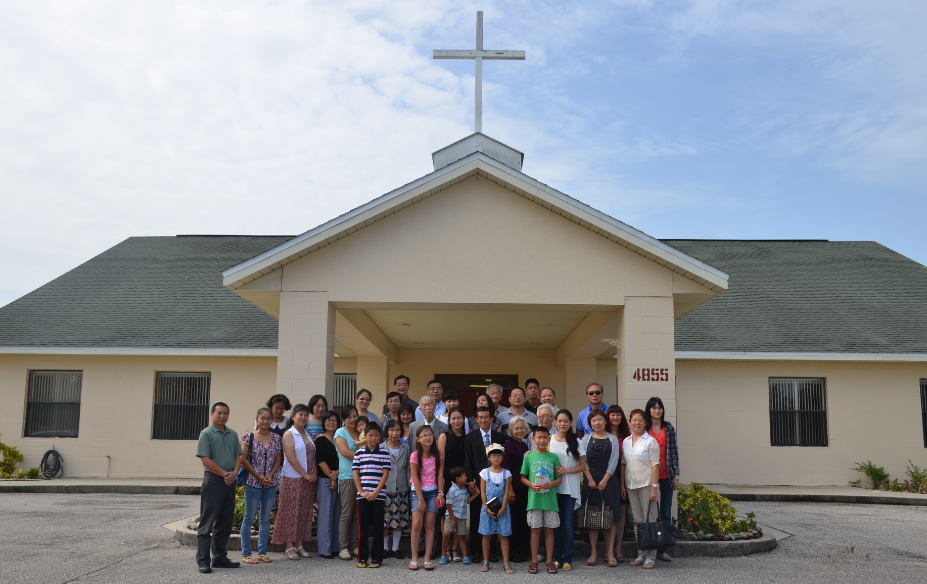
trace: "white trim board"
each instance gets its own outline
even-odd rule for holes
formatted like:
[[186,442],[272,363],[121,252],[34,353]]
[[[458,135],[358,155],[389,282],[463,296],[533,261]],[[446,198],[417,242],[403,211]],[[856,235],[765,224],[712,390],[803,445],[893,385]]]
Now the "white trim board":
[[249,349],[245,348],[237,349],[211,348],[168,348],[148,347],[130,348],[118,347],[114,348],[100,347],[0,347],[0,355],[75,355],[98,356],[171,356],[194,357],[277,357],[278,349]]
[[738,360],[761,361],[846,361],[895,362],[927,362],[927,354],[903,353],[823,353],[801,352],[741,352],[675,351],[675,360]]

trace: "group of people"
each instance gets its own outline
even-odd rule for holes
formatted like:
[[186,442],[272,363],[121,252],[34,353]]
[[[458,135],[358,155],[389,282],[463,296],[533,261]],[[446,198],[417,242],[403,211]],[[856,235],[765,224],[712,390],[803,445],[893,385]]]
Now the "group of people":
[[[314,395],[307,404],[292,405],[286,395],[274,395],[257,412],[253,431],[239,435],[226,426],[230,408],[220,401],[211,407],[211,423],[200,435],[197,451],[204,468],[197,559],[200,572],[240,566],[227,557],[226,545],[232,529],[236,482],[244,479],[245,505],[242,533],[242,563],[267,563],[271,513],[276,513],[272,543],[283,544],[290,561],[311,557],[304,544],[311,538],[314,504],[318,506],[317,531],[319,556],[329,559],[355,560],[358,567],[379,568],[387,557],[406,558],[398,546],[403,529],[411,529],[410,570],[430,570],[450,562],[477,563],[485,573],[501,554],[504,571],[514,573],[513,563],[528,562],[528,572],[538,573],[541,562],[548,573],[573,570],[575,510],[612,508],[613,526],[605,532],[607,564],[613,567],[625,561],[621,553],[627,504],[638,521],[670,518],[673,494],[679,483],[679,462],[675,428],[664,420],[664,403],[656,396],[627,416],[619,405],[605,406],[603,388],[594,382],[585,389],[589,405],[575,417],[569,410],[557,408],[555,391],[533,379],[509,391],[509,407],[502,407],[503,387],[492,383],[477,399],[470,417],[461,409],[459,395],[434,379],[427,384],[427,393],[417,402],[408,397],[410,378],[398,376],[379,416],[371,410],[372,393],[361,388],[354,404],[333,412],[324,396]],[[640,550],[630,565],[653,569],[656,558],[671,561],[667,550]],[[596,566],[599,531],[589,531],[592,554],[586,564]],[[257,557],[253,556],[249,536],[257,514],[259,527]],[[375,535],[372,547],[367,542],[371,529]]]

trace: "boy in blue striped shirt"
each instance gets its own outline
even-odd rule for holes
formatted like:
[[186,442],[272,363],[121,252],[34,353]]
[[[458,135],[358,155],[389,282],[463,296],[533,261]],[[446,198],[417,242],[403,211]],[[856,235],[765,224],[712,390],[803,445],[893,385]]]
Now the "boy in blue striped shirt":
[[382,564],[382,547],[375,542],[370,551],[368,545],[368,535],[371,524],[375,527],[374,534],[382,532],[385,510],[385,494],[382,490],[387,480],[391,467],[391,461],[388,451],[379,448],[382,433],[378,424],[370,423],[366,428],[365,434],[366,446],[356,451],[352,465],[355,485],[357,489],[358,545],[357,567],[379,568]]

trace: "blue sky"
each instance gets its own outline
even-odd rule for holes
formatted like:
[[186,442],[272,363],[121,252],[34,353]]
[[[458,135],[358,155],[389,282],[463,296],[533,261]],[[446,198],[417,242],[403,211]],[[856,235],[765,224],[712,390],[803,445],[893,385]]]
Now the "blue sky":
[[411,1],[407,2],[100,2],[7,4],[0,22],[0,260],[0,305],[10,302],[130,236],[198,233],[297,234],[431,171],[430,153],[472,132],[473,62],[432,61],[431,50],[472,48],[476,9],[485,10],[485,48],[527,50],[525,62],[488,62],[484,69],[484,132],[526,153],[524,172],[658,238],[876,240],[921,263],[927,263],[921,227],[927,218],[927,66],[926,4],[918,2],[796,1],[621,1],[600,3]]

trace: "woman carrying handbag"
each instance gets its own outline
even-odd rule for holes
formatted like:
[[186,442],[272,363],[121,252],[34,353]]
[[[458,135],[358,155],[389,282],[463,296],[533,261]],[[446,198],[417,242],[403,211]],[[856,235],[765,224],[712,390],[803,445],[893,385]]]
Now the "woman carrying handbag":
[[[608,516],[620,509],[621,501],[620,476],[616,476],[619,462],[619,445],[616,437],[609,432],[609,420],[607,415],[602,409],[594,409],[588,414],[587,423],[593,432],[583,436],[582,443],[586,456],[586,495],[589,511],[600,506],[603,517],[603,530],[606,534],[606,552],[609,567],[616,567],[618,563],[614,547],[617,529]],[[589,529],[591,553],[586,565],[595,566],[598,560],[597,549],[599,530]]]
[[[659,518],[659,473],[660,449],[657,441],[645,432],[646,423],[643,409],[635,409],[630,412],[629,418],[632,434],[623,440],[623,455],[621,463],[621,474],[625,480],[621,486],[622,494],[630,500],[632,512],[635,519],[647,521],[651,518]],[[634,566],[642,565],[646,569],[653,569],[657,553],[657,549],[641,550],[641,530],[638,524],[637,529],[638,557],[629,565]]]

